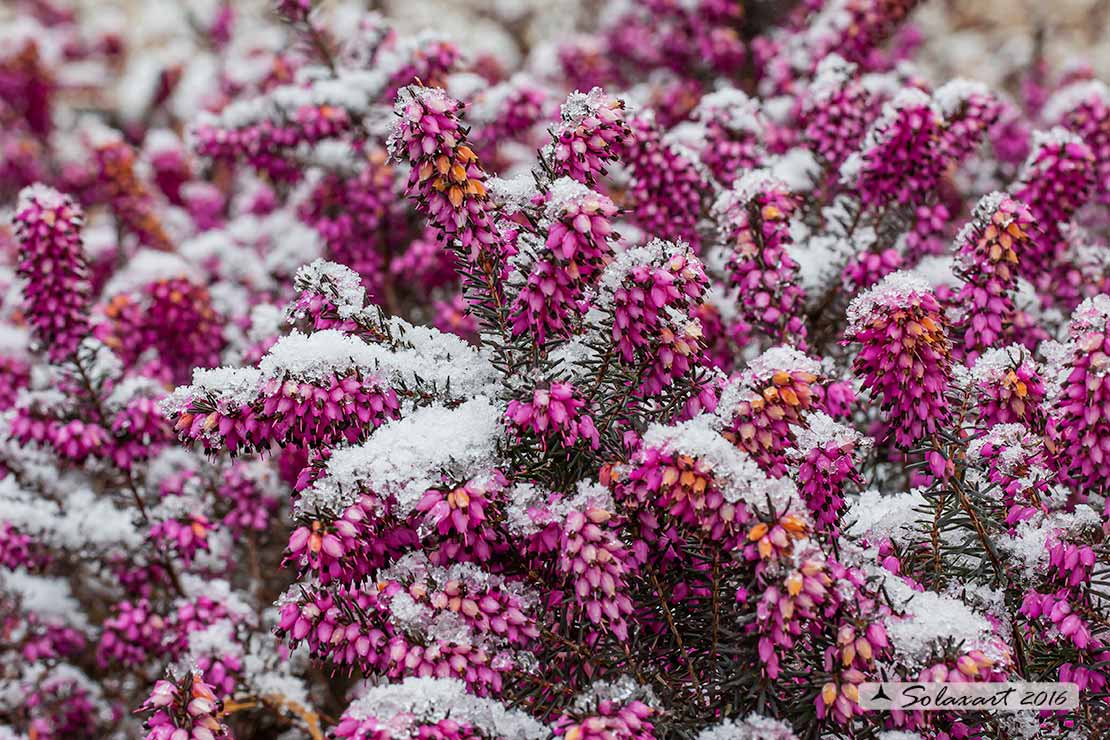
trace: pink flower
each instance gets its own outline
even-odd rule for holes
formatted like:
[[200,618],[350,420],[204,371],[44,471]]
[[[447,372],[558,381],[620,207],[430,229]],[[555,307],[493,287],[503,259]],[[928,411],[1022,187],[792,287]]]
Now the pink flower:
[[972,361],[999,340],[1010,323],[1014,312],[1013,296],[1017,280],[1017,269],[1025,254],[1035,251],[1030,232],[1033,226],[1033,216],[1025,205],[998,192],[981,198],[971,220],[958,236],[958,273],[964,281],[956,300],[965,315],[962,349]]
[[941,86],[934,95],[942,109],[944,119],[940,142],[944,155],[950,162],[958,165],[978,148],[991,128],[998,119],[1002,107],[986,85],[958,79]]
[[865,206],[879,207],[893,204],[915,205],[923,202],[935,191],[944,165],[944,154],[939,140],[942,120],[929,98],[919,90],[906,88],[884,106],[882,114],[870,128],[859,150],[846,160],[840,171],[842,183],[857,185],[860,199]]
[[1080,80],[1067,85],[1062,84],[1056,98],[1050,99],[1046,105],[1046,115],[1058,116],[1058,123],[1078,135],[1092,151],[1096,159],[1095,197],[1103,204],[1110,202],[1110,127],[1110,92],[1105,83],[1097,80]]
[[648,720],[655,712],[641,701],[634,701],[624,704],[609,700],[601,700],[593,712],[578,716],[566,714],[559,716],[554,725],[555,737],[565,740],[609,740],[610,738],[624,740],[655,740],[654,725]]
[[183,679],[158,680],[151,694],[139,711],[151,714],[145,723],[148,730],[144,740],[232,740],[231,731],[219,719],[223,706],[212,686],[207,683],[199,672],[190,672]]
[[576,92],[567,98],[560,111],[561,123],[553,132],[554,140],[552,152],[555,175],[568,177],[592,186],[596,184],[598,177],[606,174],[606,165],[617,159],[631,132],[625,119],[623,102],[608,96],[599,88],[595,87],[587,94]]
[[157,214],[152,193],[143,180],[135,173],[136,155],[133,149],[121,140],[113,140],[95,147],[94,153],[97,169],[97,179],[96,188],[102,190],[121,226],[137,236],[142,244],[158,250],[171,251],[172,244]]
[[117,353],[126,364],[131,365],[139,361],[144,352],[153,349],[178,381],[187,378],[194,367],[212,367],[219,364],[220,352],[224,345],[223,320],[213,308],[211,297],[206,287],[186,277],[178,277],[149,283],[133,291],[122,292],[112,297],[102,308],[108,321],[96,327],[95,335]]
[[868,111],[871,107],[870,96],[857,79],[857,67],[836,54],[830,54],[818,65],[813,82],[804,101],[801,114],[802,136],[831,169],[836,169],[858,147],[867,128]]
[[949,403],[946,396],[951,370],[950,345],[946,331],[946,323],[937,300],[926,284],[900,271],[891,275],[878,285],[855,299],[848,310],[850,324],[845,339],[863,345],[853,361],[853,368],[868,390],[879,399],[895,443],[902,447],[910,447],[925,437],[945,429],[950,417]]
[[611,290],[612,337],[621,360],[630,365],[646,362],[649,366],[643,385],[644,393],[657,393],[688,373],[700,355],[701,329],[693,314],[704,293],[708,282],[701,264],[685,245],[654,241],[645,247],[629,250],[623,259],[611,266],[611,278],[601,277],[604,290]]
[[1014,197],[1029,207],[1031,215],[1041,234],[1021,258],[1019,264],[1021,274],[1043,287],[1050,271],[1054,268],[1064,249],[1062,228],[1088,199],[1095,182],[1095,157],[1089,146],[1080,138],[1060,126],[1047,132],[1038,132],[1034,137],[1033,149],[1021,170],[1014,192]]
[[434,546],[429,542],[429,556],[433,562],[445,564],[462,560],[485,562],[491,560],[495,552],[503,551],[503,543],[498,542],[500,535],[492,519],[503,509],[507,480],[498,472],[487,478],[473,479],[460,486],[446,490],[429,489],[415,507],[416,511],[424,514],[423,525],[434,529],[440,540]]
[[1110,416],[1106,412],[1110,398],[1110,296],[1100,295],[1086,301],[1074,312],[1069,327],[1070,340],[1066,362],[1066,377],[1055,403],[1049,425],[1049,435],[1053,445],[1053,464],[1069,478],[1073,487],[1079,492],[1105,492],[1110,478]]
[[681,240],[697,248],[701,239],[696,227],[704,209],[704,194],[708,191],[706,175],[698,165],[694,154],[668,140],[650,113],[642,113],[628,121],[632,132],[622,149],[621,158],[631,173],[630,197],[637,224],[648,233],[670,240]]
[[159,658],[166,638],[166,627],[164,619],[152,609],[151,604],[144,599],[136,603],[122,601],[114,607],[112,616],[105,620],[97,650],[97,662],[104,667],[112,663],[135,667],[142,666],[151,660]]
[[90,289],[87,277],[87,265],[80,234],[83,218],[82,210],[71,198],[44,186],[33,186],[22,190],[14,221],[15,231],[21,247],[17,271],[26,282],[24,290],[24,309],[39,343],[48,349],[51,360],[57,363],[70,357],[89,330],[88,321]]
[[796,202],[793,196],[765,170],[756,170],[746,174],[738,180],[733,191],[723,194],[713,208],[720,235],[729,256],[727,267],[731,285],[739,289],[743,320],[766,335],[774,343],[789,342],[804,347],[806,331],[802,316],[804,294],[798,283],[798,266],[785,250],[791,243],[789,220]]
[[545,389],[536,388],[530,401],[511,400],[506,413],[507,418],[521,430],[536,436],[545,447],[556,437],[564,447],[573,447],[580,437],[586,441],[593,450],[599,446],[598,432],[589,414],[583,413],[586,402],[576,392],[574,385],[557,381]]
[[482,253],[501,254],[504,250],[503,237],[491,218],[493,214],[485,186],[486,173],[480,167],[477,156],[469,146],[459,118],[463,105],[438,89],[410,87],[399,93],[397,107],[400,118],[390,144],[394,156],[412,166],[406,193],[419,201],[444,239],[454,240],[473,258]]
[[1044,429],[1046,418],[1045,399],[1046,391],[1039,372],[1028,351],[1019,344],[1005,348],[991,349],[982,354],[973,366],[973,376],[980,399],[979,414],[989,427],[998,424],[1020,424],[1037,433]]
[[728,188],[745,172],[760,165],[765,157],[762,140],[765,136],[767,124],[759,110],[759,103],[738,90],[727,89],[704,96],[692,116],[704,126],[705,140],[700,149],[700,159],[709,169],[715,179]]

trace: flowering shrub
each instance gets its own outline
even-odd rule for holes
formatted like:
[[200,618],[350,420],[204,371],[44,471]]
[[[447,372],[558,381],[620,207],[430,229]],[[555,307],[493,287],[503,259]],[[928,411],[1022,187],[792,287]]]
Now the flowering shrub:
[[[198,740],[234,738],[720,740],[1097,737],[1104,732],[1110,661],[1107,596],[1110,459],[1110,91],[1091,73],[997,59],[1013,90],[960,79],[944,82],[913,62],[915,1],[835,0],[789,4],[634,0],[595,13],[568,2],[583,34],[552,22],[544,3],[452,3],[440,37],[350,3],[151,3],[133,24],[43,0],[18,0],[0,29],[0,638],[0,738]],[[859,686],[874,681],[1074,681],[1082,690],[1079,710],[1035,713],[864,711]]]

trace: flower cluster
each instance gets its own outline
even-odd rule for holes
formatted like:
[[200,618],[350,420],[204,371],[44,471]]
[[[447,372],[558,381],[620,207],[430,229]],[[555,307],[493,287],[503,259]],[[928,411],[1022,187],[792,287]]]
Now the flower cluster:
[[927,94],[916,88],[906,88],[884,106],[882,114],[870,127],[860,147],[841,165],[840,176],[843,183],[858,183],[860,201],[867,206],[878,207],[923,203],[936,189],[943,170],[942,146],[940,142],[942,119],[934,103]]
[[222,708],[222,703],[215,694],[211,686],[205,682],[199,673],[190,673],[182,680],[159,680],[142,709],[152,714],[145,724],[148,729],[147,740],[175,740],[179,737],[189,740],[218,740],[233,737],[227,727],[219,721],[219,714]]
[[1101,295],[1085,302],[1075,312],[1069,325],[1069,347],[1063,370],[1066,374],[1056,400],[1050,435],[1056,448],[1056,462],[1063,472],[1072,478],[1080,491],[1092,493],[1105,491],[1110,470],[1110,459],[1106,431],[1110,420],[1105,413],[1105,404],[1110,395],[1110,297]]
[[80,234],[83,217],[81,209],[71,198],[47,187],[30,187],[21,193],[15,220],[15,229],[20,248],[20,257],[17,267],[19,274],[27,283],[25,302],[26,315],[40,343],[48,349],[52,360],[62,360],[72,353],[88,331],[88,311],[90,296],[87,265]]
[[[530,332],[542,343],[550,336],[568,336],[578,324],[585,305],[584,293],[610,256],[611,219],[617,214],[616,206],[607,198],[586,189],[573,180],[562,178],[553,183],[545,212],[551,220],[543,247],[528,272],[525,285],[520,289],[510,309],[510,320],[514,336]],[[518,245],[525,250],[526,245],[522,239]]]
[[848,311],[848,338],[863,345],[854,362],[854,368],[879,397],[891,434],[898,445],[909,446],[945,428],[951,412],[946,394],[951,372],[950,342],[940,305],[925,281],[903,272],[897,272],[889,276],[876,286],[854,300]]
[[631,134],[625,144],[622,160],[629,170],[632,179],[628,193],[637,219],[643,229],[664,239],[682,240],[696,247],[700,241],[697,224],[708,188],[703,165],[693,153],[677,142],[670,141],[652,115],[642,114],[630,119]]
[[[1104,729],[1110,673],[1106,580],[1110,510],[1110,99],[1096,65],[1053,68],[1067,40],[1052,30],[977,29],[972,10],[900,0],[512,2],[361,3],[354,0],[97,4],[26,0],[0,12],[0,468],[0,738],[194,740],[270,737],[349,740],[741,740],[1097,737]],[[864,685],[874,682],[1076,682],[1080,706],[1036,712],[865,711]]]
[[829,54],[819,65],[805,101],[800,122],[804,139],[831,168],[838,168],[855,150],[866,131],[870,101],[866,90],[856,76],[856,67],[835,54]]
[[398,97],[397,112],[402,121],[390,142],[395,156],[404,156],[412,165],[407,192],[418,199],[431,218],[431,222],[446,239],[454,239],[473,256],[485,251],[498,252],[503,238],[491,218],[491,208],[485,183],[486,175],[478,164],[478,158],[467,142],[465,132],[456,115],[463,106],[438,88],[408,88]]
[[1089,147],[1077,136],[1062,127],[1058,127],[1046,132],[1038,132],[1034,138],[1032,150],[1023,167],[1014,195],[1020,201],[1028,205],[1042,235],[1037,241],[1037,247],[1022,263],[1022,273],[1031,280],[1039,279],[1038,272],[1051,272],[1064,247],[1063,227],[1086,201],[1090,194],[1095,178],[1095,158]]
[[1034,251],[1032,238],[1033,218],[1026,205],[998,193],[985,196],[977,205],[972,221],[962,230],[958,238],[957,258],[960,262],[959,271],[965,282],[956,297],[959,306],[967,312],[962,350],[972,362],[985,348],[995,346],[1003,336],[1008,324],[1012,323],[1015,309],[1013,299],[1020,264],[1024,254]]
[[739,296],[745,321],[765,334],[775,343],[790,342],[804,346],[805,334],[804,322],[799,315],[804,296],[797,279],[798,266],[785,249],[791,242],[789,222],[795,207],[795,200],[782,183],[776,182],[762,170],[754,170],[742,176],[733,189],[720,197],[714,207],[725,249],[729,255],[727,264],[731,285],[739,289]]

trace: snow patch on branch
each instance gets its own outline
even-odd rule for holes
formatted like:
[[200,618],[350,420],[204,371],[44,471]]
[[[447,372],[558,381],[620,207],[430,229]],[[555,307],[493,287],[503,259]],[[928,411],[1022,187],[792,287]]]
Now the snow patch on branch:
[[643,438],[643,446],[661,449],[670,453],[690,456],[709,464],[713,470],[714,480],[728,503],[743,503],[753,510],[767,506],[768,498],[778,513],[801,513],[805,508],[800,506],[794,484],[787,478],[770,479],[753,460],[721,436],[719,429],[721,418],[706,414],[672,426],[656,424],[648,428]]
[[321,509],[340,511],[353,501],[361,487],[369,488],[382,497],[395,496],[400,516],[409,513],[427,490],[442,484],[445,476],[448,480],[464,480],[495,464],[496,444],[501,435],[503,410],[484,397],[477,397],[452,408],[439,405],[417,409],[409,416],[389,422],[380,427],[360,446],[336,450],[326,465],[326,475],[305,491],[297,506],[303,510]]
[[908,271],[898,271],[887,276],[875,286],[853,299],[847,310],[847,316],[849,323],[848,334],[858,332],[884,309],[902,308],[922,296],[931,292],[930,283],[923,278]]
[[550,733],[546,727],[523,712],[506,708],[499,702],[474,696],[466,692],[463,682],[451,678],[411,677],[398,684],[387,684],[370,688],[363,696],[351,704],[345,714],[356,719],[373,719],[394,738],[415,737],[416,725],[438,722],[449,717],[454,721],[469,724],[481,731],[495,737],[516,738],[523,740],[544,740]]

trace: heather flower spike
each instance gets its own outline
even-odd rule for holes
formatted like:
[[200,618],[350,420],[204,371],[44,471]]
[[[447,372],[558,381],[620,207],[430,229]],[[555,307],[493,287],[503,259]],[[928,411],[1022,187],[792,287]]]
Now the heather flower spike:
[[218,720],[223,705],[200,673],[188,673],[182,680],[171,679],[158,681],[142,709],[151,713],[145,724],[148,729],[146,740],[175,740],[179,737],[189,740],[219,740],[233,737],[227,727]]
[[804,302],[804,295],[798,284],[798,266],[785,248],[791,244],[789,219],[795,209],[796,197],[763,170],[756,170],[743,175],[732,190],[723,194],[714,206],[724,250],[728,256],[727,267],[731,284],[738,289],[745,321],[765,334],[775,343],[788,341],[804,348],[806,329],[799,310]]
[[47,348],[52,361],[62,361],[72,354],[89,330],[88,315],[91,289],[88,280],[88,268],[81,237],[84,213],[73,199],[47,187],[36,185],[22,191],[14,220],[16,237],[20,245],[20,257],[17,270],[26,283],[24,303],[26,314],[39,342]]
[[977,205],[971,221],[957,236],[957,251],[958,269],[965,281],[956,298],[966,312],[963,350],[973,361],[983,349],[996,345],[1014,320],[1014,297],[1018,276],[1018,267],[1025,256],[1035,251],[1033,216],[1024,204],[1000,193],[995,193],[983,197]]
[[923,91],[908,87],[883,106],[882,112],[868,130],[861,145],[840,167],[841,184],[858,184],[859,199],[867,206],[912,205],[922,203],[936,188],[944,167],[944,155],[940,139],[942,117],[933,101]]
[[852,366],[864,385],[880,402],[892,437],[898,446],[909,446],[943,429],[951,413],[946,395],[951,373],[951,347],[945,320],[935,296],[923,280],[899,271],[887,277],[876,286],[854,300],[848,310],[849,323],[846,339],[863,345]]

